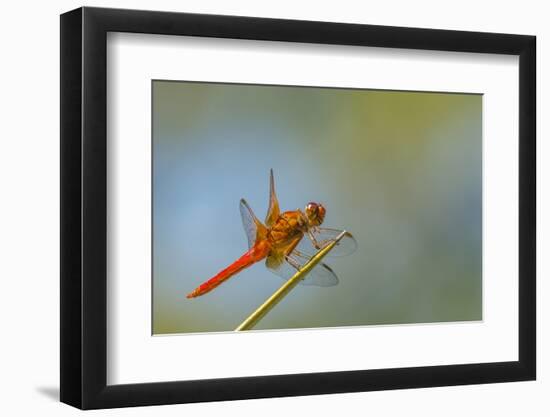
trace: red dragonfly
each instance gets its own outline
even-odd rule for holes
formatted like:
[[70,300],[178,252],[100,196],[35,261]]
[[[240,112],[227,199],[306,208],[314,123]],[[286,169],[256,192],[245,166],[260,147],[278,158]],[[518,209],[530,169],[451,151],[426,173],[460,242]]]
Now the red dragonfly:
[[[240,199],[240,210],[243,224],[248,240],[249,250],[233,263],[187,295],[187,299],[204,295],[217,287],[231,277],[251,265],[264,259],[268,270],[285,279],[289,279],[304,265],[310,260],[311,256],[328,244],[341,234],[342,230],[323,228],[319,226],[323,223],[326,212],[324,206],[318,203],[311,202],[306,205],[304,211],[300,210],[288,211],[281,213],[275,191],[273,172],[271,169],[270,176],[270,189],[269,208],[264,224],[257,218],[245,200]],[[339,281],[336,275],[330,267],[323,263],[319,263],[301,282],[301,284],[327,287],[337,285]],[[329,254],[333,256],[341,256],[353,253],[358,246],[352,235],[346,232],[345,236],[338,243]]]

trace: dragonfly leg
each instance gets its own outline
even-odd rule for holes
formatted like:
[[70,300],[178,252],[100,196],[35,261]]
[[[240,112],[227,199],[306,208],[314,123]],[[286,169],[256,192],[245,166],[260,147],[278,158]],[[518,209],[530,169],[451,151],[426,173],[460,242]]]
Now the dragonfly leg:
[[298,255],[296,256],[304,258],[308,258],[311,256],[309,256],[306,254],[305,254],[297,249],[295,249],[292,253],[294,255]]
[[308,235],[313,244],[315,248],[319,250],[321,249],[321,245],[318,242],[313,233],[309,230],[307,231]]
[[285,255],[285,260],[293,267],[298,271],[300,270],[300,266],[299,262],[297,262],[294,258],[289,255]]

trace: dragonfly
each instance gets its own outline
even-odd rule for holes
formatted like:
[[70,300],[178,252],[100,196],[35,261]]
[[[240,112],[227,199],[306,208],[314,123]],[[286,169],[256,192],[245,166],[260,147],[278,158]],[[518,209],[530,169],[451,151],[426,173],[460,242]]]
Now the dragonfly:
[[[281,212],[275,190],[273,170],[270,170],[270,190],[268,211],[264,224],[257,218],[245,199],[240,199],[240,210],[242,221],[248,240],[248,249],[240,258],[189,293],[186,298],[193,298],[201,296],[210,292],[233,276],[252,265],[265,259],[265,264],[270,271],[286,280],[293,276],[297,272],[309,261],[314,254],[333,241],[342,234],[342,230],[321,227],[326,214],[326,209],[321,203],[309,202],[304,209]],[[326,287],[337,285],[339,281],[338,277],[330,267],[323,263],[318,263],[299,284]],[[351,254],[358,248],[355,238],[348,232],[342,237],[328,255],[333,256],[342,256]]]

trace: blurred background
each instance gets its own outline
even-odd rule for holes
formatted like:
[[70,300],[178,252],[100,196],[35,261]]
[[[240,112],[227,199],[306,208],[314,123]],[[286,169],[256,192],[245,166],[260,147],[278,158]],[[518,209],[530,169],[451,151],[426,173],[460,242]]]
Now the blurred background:
[[349,257],[326,259],[340,278],[339,286],[324,288],[300,285],[257,325],[255,329],[278,329],[482,320],[482,95],[158,81],[153,81],[153,334],[231,331],[284,282],[260,263],[248,268],[206,295],[189,301],[185,295],[237,259],[248,249],[239,213],[239,198],[245,198],[260,219],[264,220],[268,204],[269,168],[273,168],[281,210],[301,209],[309,200],[323,203],[327,210],[324,226],[352,231],[360,247]]

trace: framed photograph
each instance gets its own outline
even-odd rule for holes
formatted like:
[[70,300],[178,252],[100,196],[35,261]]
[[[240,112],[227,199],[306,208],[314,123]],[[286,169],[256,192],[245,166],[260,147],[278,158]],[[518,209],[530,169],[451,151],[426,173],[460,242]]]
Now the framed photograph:
[[536,251],[535,40],[534,36],[84,7],[61,15],[61,401],[85,409],[533,380],[536,374]]

